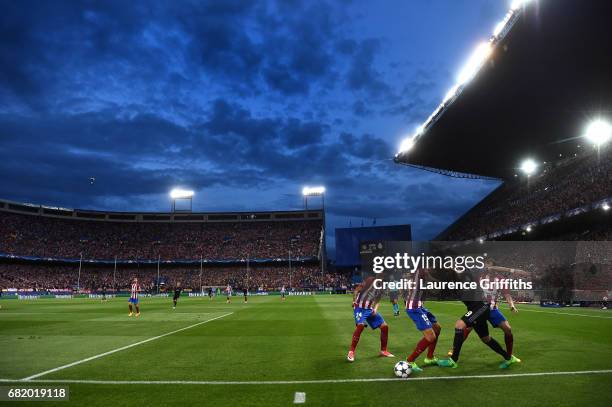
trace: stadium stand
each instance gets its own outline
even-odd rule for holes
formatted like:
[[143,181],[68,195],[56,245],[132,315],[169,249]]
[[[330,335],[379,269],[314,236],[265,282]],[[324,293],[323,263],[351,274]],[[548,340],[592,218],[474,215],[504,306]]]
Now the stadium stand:
[[[245,287],[253,291],[279,291],[284,285],[287,289],[291,287],[302,290],[346,289],[349,283],[349,275],[340,273],[322,273],[318,264],[298,264],[290,268],[286,266],[255,266],[248,269],[244,266],[221,266],[204,268],[200,279],[200,271],[198,267],[165,267],[160,270],[160,284],[162,293],[165,287],[171,287],[178,283],[185,289],[198,291],[203,287],[225,287],[228,283],[236,289]],[[82,271],[78,282],[78,267],[46,264],[22,264],[6,263],[0,265],[0,287],[14,288],[23,291],[73,291],[79,283],[82,292],[100,292],[104,289],[109,292],[129,289],[132,278],[137,277],[142,287],[149,292],[157,292],[157,270],[154,266],[121,268],[115,273],[113,267],[86,266]]]
[[0,212],[0,248],[3,253],[19,255],[62,258],[79,258],[81,254],[88,259],[146,259],[157,259],[159,255],[166,260],[189,259],[230,259],[249,258],[258,259],[287,257],[291,244],[294,257],[317,257],[322,226],[321,221],[300,221],[222,222],[213,223],[203,222],[119,222],[65,219]]
[[[0,201],[0,286],[30,290],[71,290],[94,291],[104,287],[111,289],[126,289],[132,277],[139,277],[143,287],[180,283],[186,288],[195,290],[205,286],[223,286],[227,284],[253,289],[278,290],[283,286],[304,289],[346,288],[348,277],[339,273],[322,273],[320,264],[323,230],[323,214],[321,210],[281,212],[228,213],[129,213],[82,211]],[[83,259],[80,277],[78,271],[81,254]],[[114,262],[120,265],[115,273]],[[160,265],[159,280],[157,269],[158,261]]]
[[[612,2],[605,0],[578,2],[572,0],[538,1],[535,6],[512,8],[487,40],[479,44],[440,104],[403,142],[395,158],[395,163],[456,178],[496,180],[500,183],[497,188],[434,238],[456,247],[478,251],[489,250],[488,243],[519,243],[530,241],[533,246],[507,247],[495,257],[500,264],[528,271],[539,289],[519,294],[517,298],[557,306],[575,301],[586,304],[599,303],[612,292],[612,209],[612,93],[601,91],[612,87],[612,43],[609,39],[609,17],[612,13]],[[603,246],[591,246],[589,240],[600,240]],[[560,241],[574,241],[574,246],[567,246]],[[538,250],[549,242],[548,250]]]
[[612,121],[612,94],[600,90],[612,86],[612,58],[612,43],[607,38],[612,2],[605,0],[582,2],[559,0],[538,3],[537,7],[512,9],[488,40],[480,44],[455,84],[441,103],[403,144],[395,158],[396,163],[453,177],[497,180],[501,185],[434,239],[447,241],[492,240],[574,240],[609,239],[612,229],[612,215],[609,209],[612,204]]
[[[438,240],[466,240],[478,238],[494,239],[520,231],[531,230],[539,225],[578,215],[592,210],[603,211],[608,202],[612,202],[612,148],[608,147],[598,152],[592,150],[570,158],[547,164],[540,173],[528,178],[518,176],[513,180],[507,181],[469,211],[440,235]],[[599,230],[591,230],[587,233],[575,233],[569,232],[557,237],[561,240],[609,240],[611,229],[599,227]]]

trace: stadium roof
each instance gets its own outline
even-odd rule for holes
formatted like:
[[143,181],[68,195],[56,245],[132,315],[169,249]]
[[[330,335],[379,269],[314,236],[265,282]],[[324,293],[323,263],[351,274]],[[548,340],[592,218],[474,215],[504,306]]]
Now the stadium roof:
[[420,167],[449,175],[474,174],[479,176],[508,179],[516,174],[522,160],[528,158],[541,162],[574,155],[579,148],[590,148],[582,137],[589,121],[601,117],[612,121],[612,0],[534,0],[506,15],[506,27],[483,43],[491,48],[490,53],[476,75],[450,91],[447,100],[424,124],[412,147],[397,154],[395,162]]

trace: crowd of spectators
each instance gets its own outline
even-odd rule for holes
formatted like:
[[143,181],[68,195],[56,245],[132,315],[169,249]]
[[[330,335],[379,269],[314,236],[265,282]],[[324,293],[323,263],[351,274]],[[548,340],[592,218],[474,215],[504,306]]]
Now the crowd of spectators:
[[612,241],[487,241],[483,243],[464,243],[454,254],[463,254],[478,255],[486,252],[487,260],[498,266],[515,270],[511,272],[507,271],[498,272],[497,277],[502,278],[522,279],[533,284],[531,289],[513,292],[513,297],[526,301],[545,299],[566,302],[573,300],[580,301],[591,301],[602,293],[612,292]]
[[531,223],[536,223],[543,219],[612,197],[612,146],[598,151],[585,152],[574,157],[547,164],[539,169],[537,173],[529,177],[518,176],[513,180],[506,182],[471,210],[450,228],[443,236],[443,240],[454,241],[471,239]]
[[85,259],[159,259],[165,260],[188,259],[227,259],[282,258],[301,258],[317,256],[320,247],[322,224],[321,220],[294,221],[232,222],[206,223],[146,223],[116,222],[61,219],[49,217],[0,212],[0,253],[28,256],[64,258],[79,258],[81,253]]
[[[236,289],[246,288],[250,290],[273,291],[278,290],[282,287],[298,289],[307,289],[346,288],[350,279],[350,275],[339,273],[322,273],[319,265],[296,264],[291,266],[248,266],[205,267],[200,271],[199,267],[161,267],[159,274],[159,282],[161,291],[180,283],[183,288],[199,291],[201,287],[225,287],[228,283]],[[0,265],[0,287],[24,290],[61,290],[72,291],[78,288],[84,291],[121,290],[128,290],[132,279],[137,277],[142,288],[147,291],[157,291],[157,267],[139,267],[120,268],[115,272],[114,267],[105,267],[84,265],[79,276],[78,266],[62,266],[39,264],[13,264],[5,263]]]

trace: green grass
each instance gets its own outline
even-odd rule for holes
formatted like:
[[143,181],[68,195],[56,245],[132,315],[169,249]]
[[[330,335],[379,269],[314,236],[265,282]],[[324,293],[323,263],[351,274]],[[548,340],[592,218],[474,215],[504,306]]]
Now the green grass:
[[[411,351],[420,336],[405,313],[394,319],[388,301],[381,305],[381,311],[390,325],[389,348],[398,359],[378,359],[379,333],[368,329],[363,333],[355,364],[346,363],[345,356],[354,326],[350,297],[321,295],[313,297],[291,297],[282,303],[279,297],[254,297],[245,305],[237,297],[229,306],[222,297],[211,302],[206,298],[182,298],[176,310],[172,311],[170,299],[146,298],[141,300],[141,318],[127,318],[127,299],[114,299],[104,303],[97,300],[0,300],[0,379],[18,380],[29,376],[227,314],[232,314],[143,344],[41,376],[37,380],[163,381],[290,381],[374,378],[391,378],[394,363]],[[416,381],[417,375],[404,381],[372,382],[273,384],[95,384],[69,383],[71,403],[61,402],[57,405],[107,406],[184,404],[241,406],[246,405],[292,405],[295,391],[306,392],[306,405],[376,405],[395,404],[429,405],[445,403],[504,405],[612,406],[612,373],[582,375],[481,378]],[[518,315],[508,315],[515,332],[515,352],[524,362],[505,371],[498,370],[500,359],[473,335],[464,346],[459,369],[426,368],[418,377],[461,376],[612,369],[612,313],[588,309],[548,309],[524,305]],[[444,355],[451,344],[454,320],[464,312],[462,304],[429,302],[428,306],[437,316],[443,328],[437,354]],[[493,330],[493,335],[503,343],[499,330]],[[19,405],[42,405],[23,401]]]

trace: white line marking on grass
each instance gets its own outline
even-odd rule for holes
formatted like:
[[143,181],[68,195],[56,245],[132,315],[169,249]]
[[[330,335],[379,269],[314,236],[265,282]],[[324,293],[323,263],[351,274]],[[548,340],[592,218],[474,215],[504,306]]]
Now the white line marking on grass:
[[294,404],[304,404],[306,400],[306,393],[304,392],[295,392],[294,397]]
[[[572,316],[588,317],[595,318],[608,319],[612,319],[612,316],[593,315],[585,314],[581,314],[566,312],[561,312],[547,311],[527,309],[523,308],[519,308],[519,313],[522,312],[528,312],[543,313],[563,315]],[[449,304],[460,306],[464,304],[451,303]],[[520,306],[522,304],[516,304]],[[534,306],[532,305],[527,305],[530,306]]]
[[527,309],[520,309],[519,312],[525,311],[528,312],[543,313],[554,314],[572,316],[588,317],[595,318],[608,319],[612,319],[612,316],[589,315],[587,314],[568,313],[564,312],[543,311]]
[[608,374],[612,373],[612,369],[605,370],[569,371],[504,374],[472,375],[416,377],[410,377],[406,379],[398,378],[365,378],[343,379],[313,380],[260,381],[152,381],[121,381],[66,379],[39,379],[35,380],[27,379],[0,379],[0,382],[17,382],[50,383],[87,384],[114,385],[222,385],[280,385],[285,384],[289,385],[300,384],[325,384],[344,383],[367,382],[423,381],[440,380],[462,380],[492,378],[491,379],[549,376],[581,375],[600,374]]
[[209,322],[220,319],[232,314],[234,313],[232,312],[226,314],[193,324],[189,326],[182,328],[160,335],[150,338],[128,345],[106,352],[80,360],[61,366],[49,370],[21,379],[23,381],[29,381],[48,374],[84,363],[118,352],[140,345],[180,332],[184,331]]

